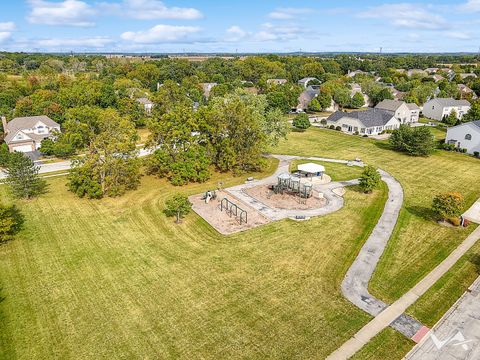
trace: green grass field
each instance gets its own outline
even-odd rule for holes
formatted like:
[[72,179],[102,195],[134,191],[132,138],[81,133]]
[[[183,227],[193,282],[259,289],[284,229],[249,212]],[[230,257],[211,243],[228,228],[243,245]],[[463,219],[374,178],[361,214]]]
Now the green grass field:
[[[162,180],[144,176],[140,188],[120,198],[95,201],[77,198],[66,190],[64,177],[48,178],[49,192],[40,198],[18,204],[26,217],[25,228],[15,240],[0,246],[1,301],[0,306],[0,359],[116,359],[201,358],[210,359],[321,358],[327,355],[368,321],[369,317],[342,298],[339,286],[345,272],[380,215],[386,196],[385,186],[371,195],[364,195],[353,189],[346,191],[346,207],[334,214],[306,222],[281,221],[230,237],[221,236],[195,214],[190,214],[180,226],[162,214],[165,197],[177,191],[195,193],[214,187],[221,178],[226,186],[241,182],[246,177],[226,179],[216,176],[209,183],[181,188],[174,188]],[[9,199],[2,186],[0,192],[3,200]],[[272,161],[269,173],[275,168],[276,162]]]
[[[227,186],[242,182],[245,178],[215,175],[208,183],[176,188],[159,179],[144,176],[140,188],[120,198],[95,201],[77,198],[67,191],[64,177],[48,178],[49,192],[40,198],[19,204],[27,220],[24,229],[16,240],[0,246],[0,358],[4,359],[197,358],[287,359],[324,358],[363,326],[371,318],[349,303],[340,293],[340,282],[381,213],[387,196],[385,186],[370,196],[351,189],[347,190],[345,207],[337,213],[305,222],[281,221],[229,237],[221,236],[193,213],[177,226],[162,214],[165,197],[177,191],[193,194],[215,187],[220,179]],[[371,283],[371,292],[387,301],[395,300],[440,262],[473,229],[455,229],[438,226],[430,217],[428,209],[434,193],[452,190],[461,191],[469,204],[480,196],[480,161],[458,153],[439,152],[430,158],[414,158],[388,150],[384,142],[346,135],[335,131],[312,129],[305,132],[294,132],[274,152],[348,159],[361,158],[366,162],[387,170],[401,182],[405,192],[405,205],[398,225]],[[428,293],[432,301],[423,298],[408,311],[427,324],[436,321],[478,273],[478,259],[472,251]],[[411,342],[387,328],[357,355],[356,359],[400,359],[411,346]],[[337,181],[356,177],[360,169],[325,163]],[[272,172],[277,165],[273,159],[265,173],[252,175],[258,178]],[[2,185],[0,192],[3,201],[11,201]]]

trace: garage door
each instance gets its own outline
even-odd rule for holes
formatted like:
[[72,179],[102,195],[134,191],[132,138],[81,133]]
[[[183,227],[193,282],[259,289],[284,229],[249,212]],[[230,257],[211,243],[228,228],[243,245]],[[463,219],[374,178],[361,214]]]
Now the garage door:
[[22,152],[32,152],[32,147],[29,143],[29,145],[18,145],[13,147],[13,151]]

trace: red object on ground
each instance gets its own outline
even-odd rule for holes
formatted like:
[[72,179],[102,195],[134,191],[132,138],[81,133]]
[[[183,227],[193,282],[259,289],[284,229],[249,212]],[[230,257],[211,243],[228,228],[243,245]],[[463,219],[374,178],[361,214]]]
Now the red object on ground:
[[428,327],[424,326],[411,338],[415,343],[418,343],[428,334],[430,330]]

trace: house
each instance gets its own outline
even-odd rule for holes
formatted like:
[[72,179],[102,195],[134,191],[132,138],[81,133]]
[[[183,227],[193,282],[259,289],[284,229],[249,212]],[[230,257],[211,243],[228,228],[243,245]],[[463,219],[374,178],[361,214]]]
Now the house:
[[200,85],[202,88],[204,97],[207,98],[209,98],[211,90],[217,85],[219,84],[215,83],[200,83]]
[[406,93],[398,90],[392,85],[393,86],[388,86],[389,89],[395,101],[396,100],[402,100]]
[[318,86],[308,86],[300,95],[298,99],[298,102],[297,111],[305,111],[312,100],[317,97],[320,93]]
[[341,127],[342,131],[348,133],[357,133],[363,135],[378,135],[384,131],[398,129],[400,125],[400,123],[391,112],[374,108],[363,111],[359,111],[347,112],[337,111],[329,116],[327,119],[327,126],[337,126]]
[[423,107],[423,115],[428,118],[437,120],[442,121],[444,117],[449,115],[453,111],[455,111],[458,119],[462,118],[464,114],[468,112],[470,108],[470,103],[466,100],[458,100],[451,98],[435,98],[426,102]]
[[365,94],[363,92],[360,84],[354,83],[350,85],[352,86],[351,87],[350,95],[352,98],[355,94],[359,93],[363,96],[364,100],[364,104],[362,104],[362,106],[369,105],[370,103],[370,98]]
[[137,98],[136,101],[142,106],[143,106],[145,113],[149,116],[151,115],[154,104],[147,98],[143,97],[141,98]]
[[477,75],[474,73],[462,73],[460,74],[459,74],[461,79],[463,80],[470,77],[473,78],[477,78]]
[[415,76],[413,75],[427,76],[428,74],[425,70],[417,69],[409,69],[407,72],[407,76],[410,77]]
[[310,85],[307,85],[312,81],[314,81],[318,83],[320,81],[317,78],[313,77],[307,77],[298,81],[298,85],[302,86],[302,87],[306,88]]
[[480,152],[480,120],[470,122],[461,124],[447,129],[446,142],[447,143],[455,145],[457,148],[466,149],[468,154],[474,154],[474,152]]
[[354,77],[357,75],[371,75],[370,73],[360,70],[351,71],[349,70],[347,74],[347,77],[353,78]]
[[282,79],[278,78],[280,79],[267,79],[266,83],[270,85],[283,85],[287,83],[289,81],[286,79]]
[[477,100],[477,96],[473,90],[467,86],[463,84],[458,84],[457,87],[460,93],[462,98],[468,97],[475,100],[476,98]]
[[406,103],[402,101],[392,100],[385,99],[376,105],[374,108],[391,112],[400,123],[403,124],[411,123],[412,121],[411,116],[411,112],[409,108]]
[[438,82],[446,79],[442,76],[438,74],[434,74],[433,76],[432,74],[432,80],[433,78],[434,82]]
[[426,72],[430,74],[433,74],[439,71],[439,68],[435,67],[431,67],[433,68],[426,68],[425,71]]
[[405,104],[407,105],[410,111],[410,115],[411,123],[415,123],[418,122],[420,115],[420,107],[414,103],[409,103]]
[[13,119],[7,123],[6,118],[2,116],[2,122],[4,130],[5,136],[4,140],[8,146],[10,152],[18,151],[19,152],[32,152],[40,148],[42,140],[51,136],[56,132],[60,132],[60,125],[47,116],[31,116],[27,117],[19,117]]

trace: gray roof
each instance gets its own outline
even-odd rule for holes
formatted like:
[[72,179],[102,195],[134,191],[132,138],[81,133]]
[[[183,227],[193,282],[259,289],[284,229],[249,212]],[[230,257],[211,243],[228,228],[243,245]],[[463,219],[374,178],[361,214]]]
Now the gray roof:
[[410,111],[411,110],[420,110],[420,108],[417,104],[413,103],[408,103],[406,104]]
[[146,104],[153,104],[148,98],[142,97],[144,98],[137,98],[136,101],[140,103],[145,105]]
[[480,120],[475,120],[477,121],[472,121],[472,125],[473,124],[480,128]]
[[404,102],[402,101],[386,99],[376,105],[375,108],[384,110],[391,111],[395,112]]
[[440,105],[444,107],[455,106],[470,106],[470,103],[466,100],[458,100],[451,98],[436,98],[431,101],[437,101]]
[[[7,123],[7,127],[8,133],[4,140],[8,143],[14,136],[18,130],[23,130],[32,128],[36,124],[40,121],[50,128],[55,127],[61,127],[58,123],[48,117],[48,116],[43,115],[39,116],[19,117],[13,119]],[[31,138],[35,137],[35,134],[28,134]]]
[[336,122],[345,117],[354,118],[358,120],[367,128],[377,126],[384,126],[394,117],[391,112],[380,109],[370,109],[362,111],[354,111],[349,113],[340,111],[338,111],[330,115],[327,119],[327,121]]

